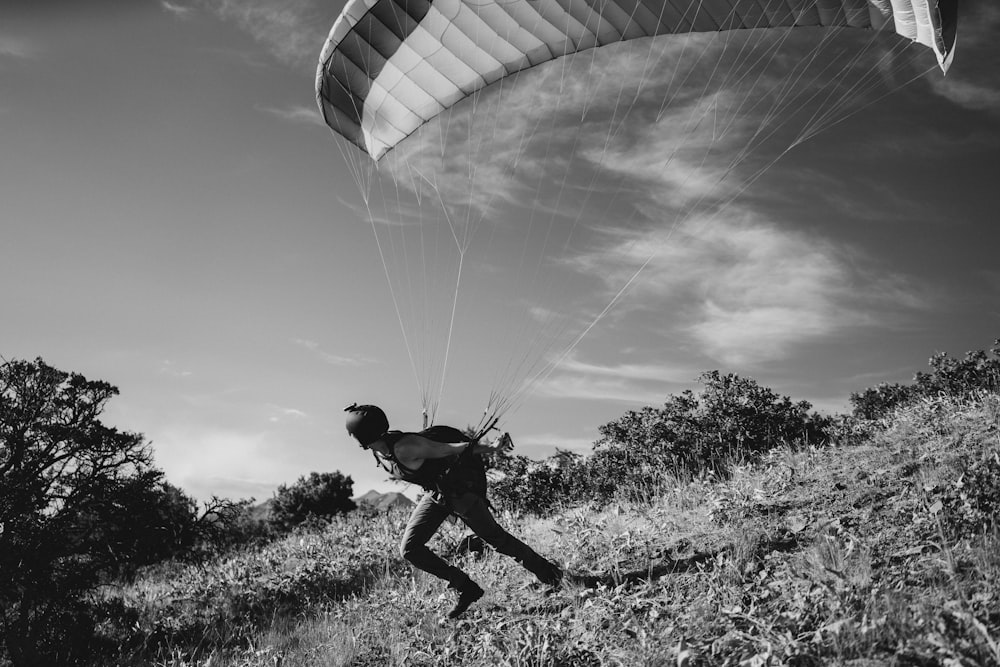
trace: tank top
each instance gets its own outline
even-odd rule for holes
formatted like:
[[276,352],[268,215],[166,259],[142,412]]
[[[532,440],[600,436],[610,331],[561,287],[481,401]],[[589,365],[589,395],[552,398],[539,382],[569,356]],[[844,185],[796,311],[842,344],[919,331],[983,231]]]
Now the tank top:
[[485,467],[481,455],[472,453],[470,446],[458,454],[441,458],[428,458],[417,468],[410,468],[401,463],[395,455],[395,446],[406,435],[415,435],[439,442],[455,443],[470,442],[470,438],[457,429],[445,426],[434,426],[418,433],[409,433],[391,430],[382,437],[389,451],[390,472],[394,478],[419,485],[426,490],[439,493],[446,497],[460,495],[470,491],[485,497],[486,493]]

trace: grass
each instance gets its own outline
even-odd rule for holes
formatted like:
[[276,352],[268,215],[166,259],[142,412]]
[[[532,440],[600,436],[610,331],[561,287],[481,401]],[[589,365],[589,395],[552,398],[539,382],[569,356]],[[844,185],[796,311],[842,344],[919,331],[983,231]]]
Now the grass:
[[[739,466],[727,481],[695,480],[665,488],[653,503],[620,502],[604,508],[570,507],[548,518],[503,515],[502,523],[573,573],[561,590],[546,596],[517,564],[496,554],[460,557],[463,566],[488,592],[460,621],[441,620],[450,605],[443,583],[408,568],[395,551],[405,515],[344,519],[317,533],[300,535],[203,566],[160,568],[129,586],[104,591],[105,601],[133,623],[116,663],[126,665],[270,667],[424,665],[594,666],[601,665],[846,665],[1000,665],[1000,532],[994,519],[1000,490],[1000,437],[1000,398],[987,394],[973,400],[932,399],[902,411],[859,446],[776,450],[756,464]],[[466,533],[460,525],[447,524],[431,547],[449,552]]]

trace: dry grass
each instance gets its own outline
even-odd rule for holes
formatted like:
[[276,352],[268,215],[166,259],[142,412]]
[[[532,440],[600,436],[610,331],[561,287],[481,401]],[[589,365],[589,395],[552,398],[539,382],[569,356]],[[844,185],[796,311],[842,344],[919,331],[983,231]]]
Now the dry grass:
[[[141,612],[146,627],[165,627],[170,613],[224,615],[240,595],[259,600],[262,611],[272,598],[240,590],[286,585],[293,591],[313,591],[307,603],[268,607],[271,615],[229,616],[228,640],[149,634],[120,660],[126,664],[229,666],[546,665],[876,665],[1000,665],[1000,531],[969,517],[969,467],[1000,451],[1000,400],[986,395],[975,402],[929,401],[898,415],[873,441],[858,447],[774,451],[759,465],[739,467],[727,481],[696,480],[664,489],[655,503],[622,503],[601,509],[571,508],[545,520],[506,516],[502,520],[539,550],[561,561],[573,575],[559,592],[545,596],[516,563],[494,554],[462,564],[489,592],[460,622],[440,620],[449,603],[442,583],[412,571],[394,555],[402,518],[341,522],[321,534],[291,539],[196,571],[175,572],[115,594]],[[198,592],[201,607],[172,608],[167,601],[181,589]],[[433,546],[446,552],[465,532],[450,524]],[[337,593],[322,594],[316,586],[347,581]],[[350,568],[365,568],[365,577],[350,577]]]

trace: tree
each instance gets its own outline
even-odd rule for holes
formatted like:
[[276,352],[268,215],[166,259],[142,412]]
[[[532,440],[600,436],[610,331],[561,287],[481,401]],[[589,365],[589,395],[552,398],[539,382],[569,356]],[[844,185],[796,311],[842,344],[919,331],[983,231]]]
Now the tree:
[[280,485],[274,497],[270,520],[277,528],[288,529],[301,523],[311,516],[323,519],[355,509],[355,504],[351,498],[353,491],[353,480],[337,471],[332,473],[321,473],[313,472],[307,477],[303,476],[292,486]]
[[0,365],[0,627],[2,643],[14,665],[43,664],[69,664],[68,654],[88,639],[82,594],[101,581],[147,558],[171,536],[150,534],[149,503],[163,488],[162,473],[151,466],[151,452],[140,434],[119,431],[102,423],[98,417],[118,390],[106,382],[89,380],[79,374],[59,371],[38,358],[34,362],[15,360]]

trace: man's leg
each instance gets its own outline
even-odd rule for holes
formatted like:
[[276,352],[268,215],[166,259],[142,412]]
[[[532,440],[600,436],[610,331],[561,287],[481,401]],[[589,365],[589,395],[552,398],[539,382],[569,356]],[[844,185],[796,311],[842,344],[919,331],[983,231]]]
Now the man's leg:
[[400,555],[415,567],[447,581],[452,587],[460,590],[471,580],[462,570],[450,565],[428,548],[426,544],[451,512],[448,508],[437,502],[431,493],[423,496],[409,518],[400,545]]
[[490,511],[485,498],[473,493],[468,493],[456,498],[449,498],[452,509],[467,525],[471,529],[499,552],[515,559],[531,572],[544,584],[555,585],[561,581],[562,573],[559,567],[541,556],[526,544],[512,535],[497,523]]
[[449,587],[459,591],[459,599],[448,615],[453,618],[458,617],[473,603],[483,596],[484,591],[460,569],[450,565],[429,549],[426,544],[451,512],[448,508],[437,502],[432,494],[425,494],[412,513],[405,530],[400,546],[400,552],[403,558],[416,567],[449,582]]

